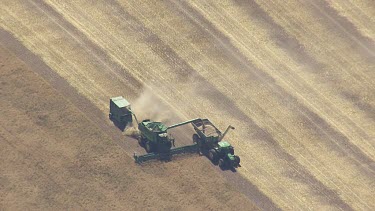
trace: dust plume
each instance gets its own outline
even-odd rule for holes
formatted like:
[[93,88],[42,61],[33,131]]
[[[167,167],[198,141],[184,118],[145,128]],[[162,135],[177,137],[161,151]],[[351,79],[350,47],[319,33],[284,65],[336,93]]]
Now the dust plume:
[[125,135],[136,139],[138,138],[140,134],[136,124],[133,124],[131,125],[125,129],[124,133]]
[[132,104],[132,111],[136,114],[138,121],[141,121],[145,119],[150,119],[154,121],[166,122],[170,122],[173,115],[170,108],[161,102],[161,100],[153,93],[151,89],[145,89],[142,93]]

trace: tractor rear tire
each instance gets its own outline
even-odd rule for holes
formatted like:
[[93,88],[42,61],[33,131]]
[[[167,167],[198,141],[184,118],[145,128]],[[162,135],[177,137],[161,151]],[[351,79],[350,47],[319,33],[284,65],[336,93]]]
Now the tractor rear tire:
[[224,169],[225,167],[225,163],[223,159],[219,159],[219,160],[218,164],[221,169]]
[[151,153],[153,150],[153,148],[152,143],[148,142],[146,142],[145,147],[147,153]]
[[216,150],[212,149],[210,150],[209,151],[208,155],[210,160],[215,163],[216,161],[217,163],[217,154]]
[[235,160],[238,167],[240,164],[240,157],[239,156],[235,156]]

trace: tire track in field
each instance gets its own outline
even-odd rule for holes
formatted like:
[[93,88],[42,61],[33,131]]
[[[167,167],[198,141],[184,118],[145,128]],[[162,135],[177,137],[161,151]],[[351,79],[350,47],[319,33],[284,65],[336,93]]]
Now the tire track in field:
[[[354,3],[350,1],[342,2],[337,2],[331,1],[333,2],[328,2],[331,7],[335,8],[335,10],[339,11],[339,13],[348,19],[352,21],[355,26],[358,26],[359,29],[362,34],[374,41],[375,37],[375,33],[374,29],[370,29],[371,26],[375,26],[375,19],[374,17],[375,13],[375,9],[374,5],[370,4],[373,2],[369,2],[366,7],[364,7],[365,1],[361,1],[359,4],[358,1]],[[366,11],[368,7],[373,7],[372,11],[373,15],[370,15],[366,13],[368,11]]]
[[[322,50],[314,49],[310,46],[310,50],[314,50],[317,56],[322,53],[329,59],[331,59],[327,62],[335,62],[333,66],[329,63],[325,64],[331,67],[333,72],[337,71],[337,67],[340,67],[340,72],[335,74],[335,78],[343,78],[340,80],[345,80],[343,73],[351,77],[351,79],[355,81],[357,86],[362,87],[360,91],[365,90],[370,88],[373,89],[373,85],[371,82],[371,77],[367,77],[369,73],[365,73],[362,69],[358,68],[354,71],[347,71],[346,65],[350,66],[357,63],[359,58],[353,58],[342,56],[337,57],[336,52],[337,54],[338,50],[326,45],[335,39],[327,36],[332,34],[326,34],[327,37],[322,37],[321,34],[316,33],[316,30],[331,30],[323,23],[319,22],[315,25],[319,25],[317,29],[303,22],[304,19],[294,14],[295,13],[290,14],[290,8],[285,3],[281,3],[269,1],[272,2],[261,6],[270,8],[275,7],[279,8],[280,13],[286,13],[286,15],[280,14],[276,12],[273,12],[273,16],[275,19],[279,19],[279,23],[281,23],[289,25],[289,28],[293,28],[293,34],[304,33],[308,39],[309,35],[310,36],[309,40],[313,40],[317,43],[316,46],[320,46]],[[315,14],[310,12],[308,15],[309,21],[314,21],[318,20],[323,21],[323,19]],[[307,8],[302,8],[310,11],[312,6],[309,7],[301,3],[301,4]],[[345,41],[346,47],[351,44]],[[341,35],[338,39],[343,39]],[[360,56],[360,54],[355,54],[356,56]],[[325,61],[326,57],[322,60]]]
[[[130,70],[129,74],[133,74],[133,76],[137,77],[137,80],[143,81],[148,79],[154,81],[160,78],[161,76],[158,78],[152,77],[154,78],[150,78],[151,76],[147,71],[141,73],[133,69],[129,66]],[[131,54],[132,60],[136,62],[138,66],[142,66],[143,65],[139,62],[142,61],[137,55],[133,54],[132,56]],[[115,61],[123,65],[124,66],[126,66],[127,65],[123,63],[120,58],[114,55],[110,52],[108,52]],[[165,103],[166,102],[171,106],[168,102],[168,97],[167,99],[164,95],[163,97]],[[74,40],[75,38],[78,43],[80,43],[80,42],[74,35],[70,34],[70,36],[73,36]],[[86,46],[82,45],[86,50],[89,54],[90,52]],[[126,47],[127,52],[131,52],[133,50]],[[114,41],[120,41],[114,37]],[[144,76],[143,73],[147,73],[147,76]],[[96,57],[97,55],[95,54],[92,56]],[[99,57],[98,59],[102,62],[103,62]],[[69,32],[65,30],[65,33],[66,31],[69,35]],[[142,85],[146,85],[147,87],[147,83]],[[127,21],[128,20],[124,21],[127,22]],[[78,24],[80,23],[75,23]],[[82,27],[84,26],[79,26]]]
[[[310,71],[314,74],[318,76],[325,73],[322,69],[326,67],[327,65],[315,59],[311,54],[307,52],[306,47],[301,44],[295,37],[290,35],[278,24],[253,0],[237,0],[235,1],[238,5],[238,6],[248,11],[249,16],[262,22],[265,26],[265,28],[270,28],[271,33],[277,35],[271,35],[277,45],[281,48],[285,50],[296,63],[303,65],[307,65],[311,68],[306,68],[305,71]],[[360,109],[370,116],[372,112],[370,110]],[[331,83],[336,89],[340,88],[335,85],[336,84]],[[362,101],[361,103],[365,104],[358,95],[358,100]],[[357,95],[354,91],[350,95]],[[370,42],[372,40],[367,40]],[[348,92],[352,90],[347,90]]]
[[[295,24],[299,24],[298,19],[296,23],[294,23],[293,28],[295,28],[301,31],[302,30],[304,30],[304,33],[308,34],[308,36],[312,36],[311,40],[317,40],[320,45],[323,43],[325,43],[321,40],[322,38],[318,36],[320,35],[315,35],[315,33],[311,33],[311,31],[307,31],[302,28],[304,28],[302,24],[298,25]],[[332,55],[327,55],[327,59],[328,58],[343,60],[343,59],[346,60],[341,62],[350,65],[351,65],[355,62],[349,63],[347,63],[351,61],[345,61],[348,60],[341,57],[337,58],[339,57]],[[292,22],[293,24],[293,21],[291,21],[282,17],[274,12],[274,17],[276,16],[277,19],[280,19],[284,21],[285,22]],[[340,63],[335,65],[341,65],[340,67],[344,72],[346,74],[353,74],[346,71],[347,67],[346,67]],[[357,90],[359,92],[356,94],[362,93],[362,96],[364,92],[366,93],[367,88],[362,86],[364,88]],[[336,74],[338,78],[343,77],[340,75],[345,75],[340,72],[341,73]],[[290,16],[290,19],[297,19],[293,16],[288,15]],[[362,81],[358,81],[357,84],[361,84],[364,82]],[[342,88],[347,89],[347,85],[343,85],[344,87]],[[272,7],[272,5],[267,5],[267,7]],[[331,78],[337,80],[333,76],[329,78]],[[282,9],[286,10],[289,8],[284,8]],[[331,68],[337,69],[337,67],[333,67]],[[333,70],[329,72],[335,72],[335,70]],[[292,32],[292,34],[295,34],[295,32]],[[283,7],[285,6],[281,6],[281,8]],[[286,24],[288,23],[284,23],[284,25]],[[324,47],[321,48],[324,49]]]
[[88,52],[93,52],[90,54],[94,55],[94,58],[99,58],[100,61],[106,68],[111,70],[115,75],[109,74],[107,76],[113,80],[119,80],[120,76],[122,80],[126,79],[127,88],[131,88],[133,92],[138,92],[142,89],[143,85],[135,78],[130,74],[126,74],[126,70],[119,64],[111,59],[106,53],[103,49],[98,46],[73,25],[69,22],[65,20],[65,19],[61,14],[56,11],[49,5],[42,0],[32,0],[31,2],[37,7],[43,11],[52,19],[59,23],[61,28],[70,33],[73,38],[78,37],[80,44],[86,48]]
[[[301,46],[301,43],[293,37],[289,36],[280,25],[276,24],[268,14],[261,8],[259,6],[256,2],[252,1],[248,5],[249,1],[244,2],[244,0],[237,0],[237,2],[241,8],[245,8],[250,13],[258,18],[263,19],[264,23],[270,25],[270,27],[277,31],[275,33],[282,36],[281,41],[278,36],[275,35],[276,43],[280,42],[285,42],[292,45],[296,47]],[[302,61],[297,60],[298,63],[307,64],[313,69],[316,67],[319,68],[325,65],[315,60],[312,56],[308,55],[305,51],[303,46],[302,48],[293,48],[293,51],[290,57],[294,57],[294,55],[299,55],[299,57],[302,57]],[[360,101],[359,97],[354,94],[350,93],[346,93],[346,96],[350,96],[351,99],[355,98],[355,101],[359,108],[369,114],[370,117],[374,117],[372,110],[370,105]],[[314,117],[317,123],[322,122],[321,119],[316,118],[317,115],[310,110],[307,112],[311,113],[307,116]],[[370,138],[365,132],[361,130],[362,131],[356,131],[367,140],[370,140]],[[288,53],[290,52],[290,47],[286,46],[282,46],[278,45],[282,48],[285,48]],[[299,104],[293,98],[288,100],[292,100],[293,104]],[[353,150],[357,153],[361,150],[355,147]],[[369,159],[365,160],[367,164],[371,163]],[[330,126],[328,130],[332,131],[333,128]],[[328,125],[326,121],[322,123],[324,125]],[[358,128],[355,124],[350,127],[354,127]],[[319,69],[317,74],[320,74]],[[339,144],[345,144],[344,142]],[[338,134],[341,136],[343,134]]]
[[[289,35],[281,26],[274,22],[272,18],[254,1],[242,0],[236,0],[237,4],[242,8],[249,11],[249,14],[253,17],[261,20],[263,24],[272,29],[277,36],[273,36],[275,42],[280,48],[284,49],[289,54],[291,58],[295,59],[298,64],[307,65],[311,68],[306,68],[307,72],[311,70],[318,75],[324,73],[320,70],[326,65],[319,62],[312,56],[306,52],[305,48],[296,38]],[[366,113],[369,117],[374,119],[374,114],[373,110],[369,104],[365,102],[357,95],[353,92],[349,92],[349,89],[347,93],[345,90],[344,98],[352,102],[354,98],[355,104],[358,108]],[[363,137],[368,140],[371,138],[360,128],[353,122],[349,127],[356,128],[358,133]],[[334,86],[336,84],[331,84]],[[338,89],[338,87],[335,88]]]
[[346,42],[351,43],[350,40],[351,40],[358,44],[361,48],[352,48],[365,58],[369,57],[369,59],[375,59],[375,44],[374,40],[372,40],[362,35],[358,30],[356,26],[346,18],[342,16],[333,8],[329,4],[326,0],[316,0],[314,1],[302,1],[305,3],[312,5],[315,9],[315,13],[325,16],[331,23],[327,22],[332,30],[339,31],[336,33],[341,34],[340,31],[346,34],[349,39],[351,39]]
[[[289,101],[293,103],[299,111],[305,114],[310,120],[307,119],[307,122],[312,121],[316,125],[323,123],[325,125],[329,125],[327,122],[314,112],[309,109],[303,105],[295,98],[288,92],[285,89],[274,83],[269,83],[269,78],[273,78],[263,71],[257,68],[249,62],[245,62],[247,60],[244,55],[238,52],[234,46],[230,42],[222,42],[224,49],[229,49],[230,52],[229,55],[234,55],[230,57],[230,61],[233,61],[244,66],[239,70],[243,70],[243,74],[250,79],[253,75],[249,75],[244,70],[250,70],[256,74],[261,73],[262,74],[257,75],[257,78],[264,81],[269,86],[277,93],[280,99],[286,98],[288,102]],[[325,130],[335,140],[331,140],[333,145],[339,146],[340,145],[349,146],[339,153],[344,154],[346,152],[355,156],[356,160],[361,162],[368,163],[373,162],[371,158],[367,157],[356,145],[352,144],[348,138],[344,135],[331,127],[327,129],[323,127],[321,128],[317,128],[317,133],[321,130]],[[182,3],[184,7],[186,7],[188,12],[193,12],[194,15],[199,23],[204,24],[202,26],[195,22],[196,27],[209,29],[208,30],[213,33],[209,35],[214,39],[220,39],[225,36],[220,32],[205,19],[200,13],[184,3]],[[371,167],[372,171],[375,171],[375,167]],[[265,74],[266,79],[262,78]],[[339,141],[339,144],[334,141]],[[223,40],[229,40],[228,38]],[[337,148],[334,150],[338,150]]]
[[[334,104],[333,102],[319,93],[319,94],[313,90],[311,90],[313,88],[306,88],[311,86],[303,86],[300,81],[306,82],[307,81],[303,81],[300,77],[300,80],[296,80],[289,72],[288,76],[289,74],[293,83],[289,83],[283,80],[282,79],[282,75],[280,72],[281,76],[277,78],[283,82],[287,83],[287,87],[292,88],[293,86],[295,90],[294,90],[297,94],[299,89],[300,90],[309,89],[310,91],[309,92],[305,92],[305,96],[310,94],[315,93],[315,95],[323,97],[326,100],[333,106]],[[360,127],[356,126],[355,123],[350,120],[348,121],[344,121],[344,123],[339,123],[341,124],[335,123],[330,122],[335,126],[342,124],[346,124],[347,126],[346,130],[351,130],[352,128],[356,128],[357,132],[359,129],[359,134],[365,135],[366,138],[361,137],[362,140],[368,140],[368,136]],[[330,112],[327,113],[335,113],[337,117],[335,118],[340,118],[340,120],[343,116],[342,114],[341,116],[338,112],[333,112],[336,110],[334,109],[330,109]],[[305,100],[305,102],[309,102],[308,104],[312,105],[312,102],[319,102],[321,101],[317,100],[311,102],[306,99],[303,95],[299,94],[298,94],[301,98]],[[317,106],[312,106],[314,109],[319,111],[322,110],[317,108],[325,108],[325,106],[321,106],[315,107]],[[347,122],[350,122],[355,125],[350,126],[349,126]],[[370,143],[371,142],[363,142],[366,144],[370,145],[370,147],[372,147]],[[295,88],[294,85],[299,85],[299,87]],[[284,66],[285,64],[283,63],[278,64]],[[273,55],[278,59],[277,55]],[[286,69],[290,68],[288,65]],[[344,114],[344,116],[346,119],[347,117]],[[269,50],[268,48],[269,52],[271,52],[270,48]],[[347,137],[350,134],[346,134]],[[327,120],[330,118],[326,118]],[[242,44],[245,45],[245,43]],[[342,131],[339,132],[342,133]]]
[[[209,90],[215,90],[215,93],[212,94],[212,99],[217,101],[213,101],[214,104],[218,104],[220,101],[220,99],[218,101],[215,97],[217,94],[217,89],[213,87],[212,88],[211,85]],[[241,121],[249,121],[249,119],[243,119],[247,117],[246,116],[242,111],[241,116],[239,119]],[[286,96],[288,97],[289,101],[293,102],[294,104],[298,104],[296,99],[293,99],[290,95]],[[189,69],[193,69],[184,61],[186,60],[183,60],[179,63],[183,63],[187,65],[185,65],[185,67],[188,66]],[[230,103],[231,105],[226,108],[225,110],[228,110],[232,108],[232,105],[234,103]],[[313,117],[315,117],[319,116],[313,113],[314,116],[308,115],[312,118]],[[281,94],[282,96],[280,99],[288,92],[284,91],[285,92]],[[220,98],[221,98],[226,95],[221,94],[220,93]],[[320,120],[316,122],[320,123],[322,122],[322,119],[317,119]],[[284,90],[280,87],[276,87],[277,89],[282,90]],[[251,69],[255,69],[255,67],[253,66],[251,66]],[[201,84],[205,85],[206,83],[206,81],[205,81]],[[247,68],[248,67],[252,64],[247,64]],[[201,96],[207,96],[207,93]],[[182,58],[178,57],[177,60],[179,60]],[[249,78],[253,77],[254,76],[249,76]],[[257,126],[258,129],[261,127]],[[328,125],[327,123],[324,125]],[[240,64],[242,63],[240,62],[239,62]],[[198,79],[201,80],[201,78]],[[227,100],[223,101],[226,102],[226,101]],[[116,6],[118,6],[117,4]],[[133,16],[132,18],[134,18]],[[144,31],[143,29],[142,31]],[[195,70],[191,70],[193,71]],[[303,108],[302,110],[304,110]],[[313,118],[315,119],[317,118]]]
[[[64,65],[65,69],[70,70],[69,75],[74,80],[72,80],[77,89],[78,86],[79,91],[85,91],[87,97],[93,99],[98,99],[98,96],[103,96],[103,91],[97,88],[97,84],[92,82],[94,81],[78,71],[78,66],[74,62],[70,61],[71,57],[66,59],[59,50],[53,49],[53,45],[50,46],[46,45],[46,40],[34,31],[30,29],[30,27],[25,26],[21,21],[17,21],[16,15],[11,11],[7,11],[9,16],[12,18],[12,21],[17,23],[26,31],[28,36],[33,35],[32,41],[28,40],[24,40],[25,43],[27,43],[28,47],[32,49],[35,48],[34,50],[39,49],[39,54],[44,53],[47,58],[52,56],[56,59],[54,61],[50,61],[49,65],[56,65],[55,61],[65,61]],[[26,5],[32,8],[39,9],[34,5],[28,5]],[[93,87],[96,88],[97,93],[93,94]],[[88,81],[83,81],[81,84],[82,78],[86,79]],[[87,83],[91,83],[89,89]],[[7,28],[9,27],[5,23],[5,27]],[[18,39],[23,39],[21,35]],[[45,50],[45,52],[42,51]],[[64,76],[67,77],[67,75]],[[107,102],[107,97],[106,100]]]
[[[123,142],[118,142],[124,138],[118,131],[116,131],[112,125],[102,123],[108,121],[101,111],[85,97],[77,94],[75,89],[70,85],[59,75],[42,62],[39,58],[24,47],[8,33],[4,31],[0,30],[1,39],[8,45],[7,47],[12,49],[15,52],[20,53],[23,60],[28,64],[50,83],[70,100],[91,120],[104,131],[109,135],[126,151],[132,153],[128,150],[135,147],[125,146]],[[268,199],[258,190],[251,184],[243,179],[244,178],[237,177],[235,182],[228,179],[234,177],[228,177],[226,178],[238,187],[236,183],[240,183],[242,187],[242,191],[247,194],[255,195],[263,200],[265,207],[269,207],[271,209],[278,209],[276,205],[273,205],[272,201]],[[249,190],[253,190],[256,192],[249,192]],[[76,38],[80,40],[81,37]],[[66,22],[61,25],[67,24]]]
[[[321,129],[322,129],[322,128],[321,127]],[[366,138],[366,140],[367,140],[367,139]],[[368,163],[368,162],[367,161],[367,163]],[[371,167],[371,166],[370,165],[370,167]]]
[[6,31],[0,28],[0,44],[4,45],[8,49],[15,54],[29,67],[39,75],[45,80],[53,87],[66,97],[67,100],[71,102],[95,124],[95,125],[100,126],[101,130],[109,132],[107,134],[111,136],[122,148],[130,153],[129,156],[131,156],[133,152],[129,152],[128,148],[120,141],[123,137],[114,127],[113,125],[108,124],[104,124],[107,120],[107,116],[88,99],[82,95],[78,94],[76,89],[70,85],[67,81],[54,71],[46,64],[36,55],[24,46],[23,44],[13,37],[13,35]]
[[[364,132],[360,132],[364,135],[361,135],[365,138],[364,140],[372,139]],[[353,95],[357,95],[365,91],[366,89],[366,87],[363,87],[363,89]],[[365,105],[366,104],[368,103],[365,102],[361,99]],[[347,100],[349,98],[345,97],[343,98]],[[345,92],[353,92],[349,90],[347,91]],[[320,39],[316,37],[318,36],[314,36],[317,38],[318,41]],[[373,96],[373,94],[370,94],[370,96]],[[365,109],[361,109],[361,110],[365,110],[366,113],[366,110]],[[368,111],[367,109],[367,114],[369,114]],[[349,128],[352,127],[354,126],[349,126]],[[344,85],[347,86],[347,85],[348,84]],[[310,32],[305,32],[308,33]],[[355,104],[354,106],[356,107]],[[358,129],[357,130],[359,133]],[[370,141],[369,143],[371,143]],[[340,93],[339,94],[340,96]]]
[[277,46],[285,50],[291,59],[292,59],[297,63],[304,65],[307,65],[312,68],[306,68],[307,71],[311,71],[315,74],[322,74],[322,68],[326,65],[316,60],[311,54],[307,52],[305,47],[294,37],[289,35],[281,26],[274,22],[272,18],[253,0],[235,0],[234,2],[240,7],[245,10],[246,10],[249,16],[260,21],[265,25],[264,28],[270,28],[271,35]]
[[170,63],[170,65],[171,65],[171,64]]
[[[46,169],[55,169],[53,168],[46,168],[46,166],[39,165],[43,162],[38,158],[41,154],[39,149],[34,149],[32,155],[23,149],[28,147],[23,144],[19,142],[22,140],[21,142],[26,143],[24,139],[12,133],[6,128],[0,124],[0,139],[4,144],[4,142],[12,148],[18,155],[22,157],[23,162],[22,164],[30,168],[34,168],[36,172],[37,172],[46,178],[48,185],[48,189],[46,186],[45,190],[53,190],[56,192],[60,192],[68,196],[70,191],[69,188],[58,182],[51,176],[51,172]],[[83,209],[85,206],[81,203],[74,197],[69,197],[70,200]],[[11,142],[6,140],[10,140],[3,136],[11,137]],[[69,205],[65,209],[71,207],[73,205]]]
[[[266,201],[266,202],[263,201],[264,204],[268,204],[267,206],[272,206],[269,204],[267,203],[270,203]],[[220,102],[217,102],[218,105],[220,105]],[[242,117],[238,117],[236,118],[240,118]],[[127,17],[128,19],[130,18],[128,17]],[[233,106],[232,109],[233,111]],[[274,208],[276,207],[275,205]],[[224,95],[223,97],[225,97]],[[259,195],[261,195],[260,193]],[[143,31],[143,30],[142,29],[142,31]],[[216,96],[217,98],[217,95]],[[248,192],[247,191],[247,193],[248,193]]]

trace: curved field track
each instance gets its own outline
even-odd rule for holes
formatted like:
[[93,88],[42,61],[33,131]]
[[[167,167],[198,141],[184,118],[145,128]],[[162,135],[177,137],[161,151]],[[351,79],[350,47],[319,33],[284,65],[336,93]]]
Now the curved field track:
[[[156,208],[228,209],[238,203],[238,208],[247,209],[251,200],[262,209],[309,210],[375,210],[375,3],[370,0],[355,1],[309,0],[269,1],[253,0],[161,0],[100,0],[96,1],[20,0],[2,0],[0,8],[0,43],[16,55],[51,86],[92,125],[93,130],[110,140],[105,143],[112,146],[101,153],[122,157],[127,177],[136,178],[131,172],[146,172],[150,179],[154,176],[163,181],[163,191],[147,201],[146,206],[162,198],[167,201]],[[223,130],[229,123],[237,128],[226,137],[241,158],[242,167],[235,173],[221,172],[203,157],[187,156],[177,158],[173,162],[154,164],[137,168],[131,161],[132,151],[142,151],[132,139],[124,136],[106,119],[109,97],[123,95],[131,102],[136,113],[142,118],[149,117],[169,123],[199,117],[208,118]],[[72,207],[92,209],[84,198],[97,201],[90,196],[75,199],[76,192],[66,189],[64,197],[71,197],[78,205],[70,203]],[[184,186],[191,190],[199,187],[195,196],[205,194],[206,198],[196,204],[192,197],[183,203]],[[191,143],[192,130],[188,128],[174,131],[180,144]],[[198,183],[193,184],[183,182],[189,176],[183,175],[191,162],[199,166],[191,169]],[[55,181],[70,181],[47,167],[47,175]],[[138,181],[140,189],[148,194],[157,193]],[[59,144],[72,148],[75,141],[70,138]],[[3,112],[0,119],[11,125],[9,113]],[[213,199],[223,202],[229,199],[230,204],[224,206],[209,202]],[[15,128],[11,135],[23,134],[27,142],[27,134]],[[0,97],[4,105],[13,98]],[[105,163],[106,168],[115,168],[116,164]],[[166,182],[170,173],[175,176],[170,183]],[[105,199],[116,201],[117,193],[111,192],[114,198]],[[208,185],[203,181],[216,176]],[[217,184],[218,190],[205,188]],[[9,128],[0,133],[5,137]],[[132,205],[134,210],[143,204]],[[229,187],[229,193],[224,193],[225,187]],[[164,197],[178,195],[177,199]],[[135,199],[121,198],[123,202]],[[8,194],[3,190],[1,197]],[[12,156],[4,157],[12,161]],[[36,133],[39,138],[45,135]]]

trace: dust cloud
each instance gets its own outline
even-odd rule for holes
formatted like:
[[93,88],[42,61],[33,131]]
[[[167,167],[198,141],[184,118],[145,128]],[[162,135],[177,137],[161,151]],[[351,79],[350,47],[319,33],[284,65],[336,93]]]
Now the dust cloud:
[[132,137],[137,139],[139,137],[140,133],[138,129],[137,121],[141,122],[146,119],[149,119],[153,121],[157,121],[165,123],[169,123],[173,121],[173,117],[174,117],[173,113],[170,108],[169,108],[164,104],[161,101],[153,92],[154,89],[150,88],[145,88],[138,98],[133,102],[131,102],[131,108],[137,119],[133,118],[133,123],[127,126],[124,132],[126,136]]
[[133,102],[131,106],[133,111],[137,117],[138,121],[141,121],[145,119],[150,119],[154,121],[166,122],[170,122],[173,116],[174,116],[173,113],[170,108],[169,108],[164,104],[161,101],[153,92],[151,88],[146,88],[138,98]]

